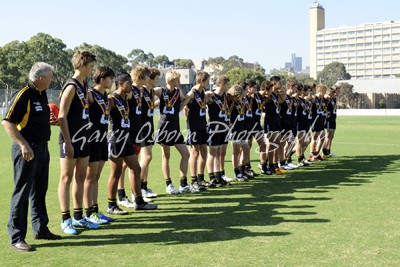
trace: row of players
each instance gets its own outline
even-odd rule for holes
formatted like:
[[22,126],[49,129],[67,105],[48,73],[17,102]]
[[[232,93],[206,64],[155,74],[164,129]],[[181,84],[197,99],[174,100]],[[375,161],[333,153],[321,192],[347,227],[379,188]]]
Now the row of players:
[[[117,75],[107,66],[98,66],[93,77],[94,87],[89,89],[86,81],[92,74],[96,59],[95,55],[87,51],[78,51],[71,60],[76,73],[63,87],[58,118],[60,129],[60,139],[61,175],[58,192],[62,216],[61,226],[64,233],[77,234],[75,227],[98,228],[100,224],[107,223],[113,219],[99,212],[97,203],[98,183],[105,161],[110,160],[110,173],[108,181],[108,204],[107,213],[116,215],[127,214],[118,205],[144,210],[158,209],[156,205],[148,203],[152,198],[157,197],[147,185],[149,168],[152,157],[152,149],[155,142],[160,144],[162,153],[162,170],[166,185],[166,192],[170,194],[187,193],[196,193],[208,187],[218,187],[226,185],[236,180],[241,181],[252,179],[255,174],[250,165],[250,150],[253,138],[257,141],[260,160],[259,168],[263,174],[279,174],[298,166],[291,163],[291,155],[296,152],[299,166],[309,165],[311,161],[325,159],[319,152],[324,144],[324,156],[331,156],[330,147],[334,132],[336,117],[336,89],[327,89],[322,85],[315,86],[301,85],[290,79],[283,90],[279,77],[275,76],[262,83],[259,90],[254,80],[230,86],[227,76],[218,76],[215,89],[208,91],[210,75],[205,72],[199,72],[196,77],[196,85],[185,95],[179,88],[181,75],[172,69],[166,73],[166,88],[156,87],[161,73],[156,69],[138,65],[130,72]],[[181,156],[179,167],[180,173],[180,183],[178,191],[173,185],[170,174],[170,150],[173,145]],[[232,160],[236,179],[226,177],[224,163],[228,141],[232,143]],[[186,142],[180,128],[179,113],[183,108],[187,117],[187,133]],[[128,168],[133,202],[127,197],[124,188],[124,170]],[[70,185],[74,175],[73,197],[74,211],[72,219],[69,208]],[[157,106],[160,111],[160,120],[154,137],[153,113]],[[304,152],[311,141],[309,162],[305,157]],[[210,181],[206,182],[204,178],[205,165],[208,169]],[[114,81],[117,89],[108,95],[105,90],[111,88]],[[187,180],[188,164],[190,168],[191,182]],[[86,216],[82,216],[84,204]],[[325,137],[324,126],[328,129]],[[138,157],[140,151],[140,163]]]

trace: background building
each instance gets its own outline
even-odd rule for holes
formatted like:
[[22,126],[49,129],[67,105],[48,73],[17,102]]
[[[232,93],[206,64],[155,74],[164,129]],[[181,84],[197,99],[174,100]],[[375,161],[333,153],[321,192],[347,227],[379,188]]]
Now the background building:
[[292,53],[291,58],[291,62],[286,62],[285,64],[285,68],[290,70],[296,73],[300,73],[302,70],[302,57],[296,57],[296,54],[294,53]]
[[317,1],[310,9],[310,34],[309,38],[310,42],[310,76],[316,78],[318,73],[327,65],[332,62],[337,61],[343,63],[353,79],[368,78],[394,78],[396,74],[400,74],[400,22],[391,21],[387,22],[365,24],[356,26],[325,29],[325,10]]

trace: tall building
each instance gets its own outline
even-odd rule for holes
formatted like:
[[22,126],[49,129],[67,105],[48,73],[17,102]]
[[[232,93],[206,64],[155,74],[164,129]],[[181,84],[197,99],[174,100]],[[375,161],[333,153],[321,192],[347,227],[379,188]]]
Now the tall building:
[[285,68],[294,71],[296,73],[300,73],[302,69],[302,57],[296,57],[296,54],[294,53],[292,53],[291,58],[291,62],[286,62],[285,64]]
[[352,76],[352,79],[369,78],[393,78],[396,74],[400,74],[400,22],[393,21],[376,23],[371,23],[355,26],[325,29],[325,10],[317,1],[310,7],[310,34],[309,38],[310,42],[310,76],[316,78],[318,73],[327,65],[332,62],[338,61],[344,64],[348,73]]

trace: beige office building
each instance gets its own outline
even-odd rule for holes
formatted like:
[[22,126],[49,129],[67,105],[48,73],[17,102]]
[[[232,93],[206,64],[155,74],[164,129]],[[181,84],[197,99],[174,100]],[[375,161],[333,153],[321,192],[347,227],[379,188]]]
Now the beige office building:
[[310,76],[316,78],[318,73],[328,64],[336,61],[343,63],[346,67],[347,72],[351,74],[352,79],[387,78],[394,78],[396,74],[400,74],[400,21],[394,21],[375,23],[370,23],[356,26],[325,29],[325,9],[316,1],[310,9]]

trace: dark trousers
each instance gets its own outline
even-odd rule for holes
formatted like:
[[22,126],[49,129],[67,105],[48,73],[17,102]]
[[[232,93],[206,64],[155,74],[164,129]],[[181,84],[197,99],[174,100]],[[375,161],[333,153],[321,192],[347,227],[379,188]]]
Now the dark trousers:
[[17,143],[13,142],[12,147],[12,156],[14,171],[14,190],[11,198],[10,211],[10,215],[7,227],[11,241],[11,245],[25,240],[27,229],[28,203],[30,202],[32,227],[34,234],[43,234],[49,231],[47,227],[48,223],[48,218],[45,200],[46,194],[48,187],[49,165],[49,153],[47,143],[31,143],[30,145],[34,153],[34,159],[28,162],[23,157],[20,147]]

